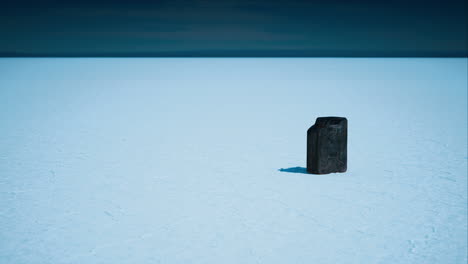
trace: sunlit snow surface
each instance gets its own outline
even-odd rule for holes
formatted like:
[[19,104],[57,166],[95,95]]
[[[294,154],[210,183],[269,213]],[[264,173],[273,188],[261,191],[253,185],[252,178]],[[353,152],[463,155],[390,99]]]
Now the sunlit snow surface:
[[[0,263],[30,264],[39,263],[290,263],[467,263],[467,59],[149,59],[0,59]],[[345,116],[349,121],[348,170],[345,174],[313,175],[301,173],[305,167],[306,131],[319,116]]]

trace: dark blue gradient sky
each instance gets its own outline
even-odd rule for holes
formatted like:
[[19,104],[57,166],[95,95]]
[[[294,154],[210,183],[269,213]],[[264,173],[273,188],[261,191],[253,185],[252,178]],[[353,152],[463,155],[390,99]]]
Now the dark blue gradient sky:
[[0,10],[0,55],[7,56],[271,56],[436,56],[467,56],[467,3],[462,0],[430,1],[344,1],[297,1],[292,0],[270,1],[263,0],[245,1],[233,1],[227,0],[213,1],[202,0],[196,1],[39,1],[32,3],[28,1],[3,1]]

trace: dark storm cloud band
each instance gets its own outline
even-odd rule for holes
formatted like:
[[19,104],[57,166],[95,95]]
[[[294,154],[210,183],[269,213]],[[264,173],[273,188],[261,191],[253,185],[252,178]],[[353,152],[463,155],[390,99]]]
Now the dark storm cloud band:
[[124,1],[102,2],[47,2],[24,4],[13,2],[5,3],[0,12],[0,33],[3,40],[0,44],[0,55],[7,56],[148,56],[178,57],[182,56],[247,57],[296,57],[311,56],[354,57],[431,56],[440,57],[467,56],[466,1],[324,1],[320,3],[312,1],[225,1],[162,1],[128,2]]

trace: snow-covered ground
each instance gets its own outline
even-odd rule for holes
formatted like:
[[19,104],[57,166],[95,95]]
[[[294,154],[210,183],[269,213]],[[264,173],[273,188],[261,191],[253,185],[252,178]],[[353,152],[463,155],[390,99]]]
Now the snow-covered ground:
[[[435,263],[466,264],[467,258],[467,59],[149,59],[0,59],[0,263],[28,264],[41,263],[331,263]],[[341,174],[318,175],[305,174],[306,132],[318,116],[347,116],[349,124],[348,172]]]

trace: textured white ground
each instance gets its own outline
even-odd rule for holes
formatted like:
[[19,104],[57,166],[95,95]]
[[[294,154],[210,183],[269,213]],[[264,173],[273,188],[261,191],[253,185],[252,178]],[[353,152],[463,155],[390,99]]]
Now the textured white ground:
[[[467,58],[461,59],[0,59],[0,263],[28,264],[41,263],[306,263],[431,263],[466,264],[467,256]],[[347,116],[349,124],[348,170],[345,174],[314,175],[286,172],[278,169],[305,166],[306,132],[318,116]]]

